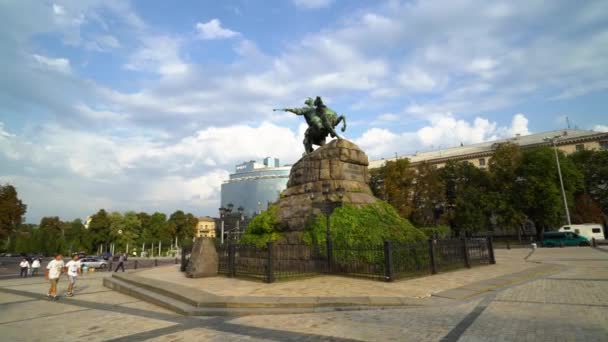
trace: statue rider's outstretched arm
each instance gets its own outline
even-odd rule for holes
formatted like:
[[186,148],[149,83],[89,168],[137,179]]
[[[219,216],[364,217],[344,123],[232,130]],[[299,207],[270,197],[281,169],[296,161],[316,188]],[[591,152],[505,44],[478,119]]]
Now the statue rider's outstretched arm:
[[304,109],[296,108],[286,108],[282,111],[289,112],[293,113],[297,115],[304,115],[305,111]]

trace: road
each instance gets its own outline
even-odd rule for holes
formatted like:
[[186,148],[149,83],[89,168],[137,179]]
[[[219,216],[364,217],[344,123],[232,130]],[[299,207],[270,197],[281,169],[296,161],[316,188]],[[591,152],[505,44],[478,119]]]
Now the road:
[[[22,258],[20,257],[0,257],[0,279],[10,279],[19,278],[20,269],[19,264]],[[129,258],[125,263],[125,269],[131,269],[135,268],[135,261],[137,261],[137,268],[143,268],[154,267],[156,261],[158,265],[166,265],[175,263],[175,258],[161,258],[157,259],[149,258]],[[41,263],[41,268],[39,276],[41,279],[44,274],[44,268],[51,259],[52,258],[44,258]],[[117,263],[113,261],[112,265],[113,269]],[[65,258],[65,262],[69,261]]]
[[[328,312],[322,313],[274,315],[255,315],[236,318],[226,317],[185,317],[125,295],[111,291],[101,286],[101,280],[107,273],[88,275],[80,281],[76,296],[72,298],[63,298],[56,302],[50,302],[43,297],[47,285],[39,279],[17,279],[0,281],[0,336],[7,341],[145,341],[289,341],[554,341],[608,341],[608,252],[586,248],[539,249],[529,258],[530,262],[563,266],[558,271],[468,299],[442,305],[385,310]],[[59,288],[65,292],[66,282],[62,279]]]

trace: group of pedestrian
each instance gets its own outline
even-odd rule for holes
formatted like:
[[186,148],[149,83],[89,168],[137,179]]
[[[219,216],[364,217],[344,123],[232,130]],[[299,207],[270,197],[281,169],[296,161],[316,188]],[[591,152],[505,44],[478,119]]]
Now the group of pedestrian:
[[57,287],[60,276],[64,273],[67,273],[68,278],[68,282],[67,296],[72,297],[77,278],[81,273],[81,264],[78,255],[74,255],[70,261],[66,263],[64,263],[62,254],[57,254],[54,259],[49,262],[46,268],[45,277],[50,283],[50,287],[47,296],[52,300],[57,300]]
[[[62,274],[67,274],[68,278],[67,296],[72,297],[74,292],[75,285],[78,277],[81,273],[81,263],[78,255],[74,255],[70,261],[64,264],[62,253],[58,253],[47,265],[45,272],[45,279],[50,282],[50,287],[47,296],[52,300],[57,300],[57,285]],[[20,277],[26,277],[29,275],[37,275],[41,265],[41,260],[37,258],[30,260],[24,257],[19,265],[21,270]],[[124,273],[124,263],[126,260],[126,254],[121,254],[118,259],[118,264],[115,270],[116,273],[120,267]]]
[[19,265],[20,267],[20,277],[27,278],[25,277],[31,276],[35,276],[37,275],[41,265],[41,261],[38,257],[32,260],[28,260],[27,258],[23,258]]

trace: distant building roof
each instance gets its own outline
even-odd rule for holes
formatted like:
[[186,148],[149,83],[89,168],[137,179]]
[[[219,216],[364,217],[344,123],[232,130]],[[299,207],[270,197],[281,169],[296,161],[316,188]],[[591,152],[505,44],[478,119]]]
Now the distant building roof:
[[199,222],[215,222],[216,219],[212,217],[206,216],[202,217],[198,217]]
[[[518,135],[511,138],[496,140],[473,144],[426,152],[419,152],[414,154],[399,156],[399,159],[405,158],[409,159],[412,163],[417,163],[425,161],[441,162],[453,159],[461,158],[466,159],[465,156],[472,156],[478,154],[485,154],[492,153],[497,144],[509,142],[517,144],[523,147],[530,147],[550,144],[543,139],[549,137],[561,136],[558,144],[563,144],[572,143],[578,140],[587,140],[601,137],[603,136],[608,137],[608,133],[585,130],[573,129],[564,129],[521,136]],[[387,159],[375,160],[370,162],[369,168],[377,168],[383,166],[387,160],[393,161],[397,158],[389,158]]]

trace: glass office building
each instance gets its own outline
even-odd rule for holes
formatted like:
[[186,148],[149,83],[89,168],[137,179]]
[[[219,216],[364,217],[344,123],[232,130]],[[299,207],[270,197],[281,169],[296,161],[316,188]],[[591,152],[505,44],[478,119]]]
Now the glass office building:
[[237,165],[235,173],[231,174],[229,179],[222,184],[221,189],[221,206],[226,208],[229,203],[234,205],[234,210],[241,206],[244,208],[244,215],[250,217],[257,213],[266,209],[269,203],[275,202],[279,197],[280,192],[285,189],[289,176],[291,166],[280,166],[277,158],[268,157],[264,159],[263,163],[259,163],[255,161],[250,161]]

